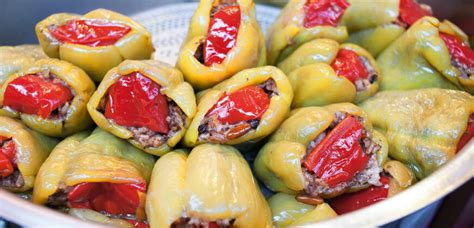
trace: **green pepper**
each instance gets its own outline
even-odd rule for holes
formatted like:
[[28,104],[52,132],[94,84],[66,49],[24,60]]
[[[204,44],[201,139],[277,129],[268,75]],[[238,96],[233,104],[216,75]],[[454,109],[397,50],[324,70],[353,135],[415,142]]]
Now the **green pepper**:
[[[95,82],[100,82],[107,71],[116,66],[126,59],[150,59],[153,50],[151,35],[144,27],[128,17],[109,10],[101,9],[96,9],[82,16],[74,14],[61,13],[52,15],[40,22],[36,26],[36,34],[40,44],[46,54],[52,58],[59,58],[69,62],[83,69]],[[105,43],[99,43],[116,35],[117,33],[106,31],[114,26],[122,29],[122,35],[115,40]],[[84,25],[93,26],[95,22],[98,29],[95,33],[87,32],[95,29],[81,29]],[[58,35],[54,32],[63,27],[60,26],[67,26],[60,32],[69,32],[65,37]],[[82,23],[78,25],[74,25],[74,23]],[[82,41],[80,37],[84,37]]]
[[[380,168],[384,164],[388,153],[388,146],[384,137],[378,132],[373,130],[371,124],[363,110],[352,104],[348,103],[342,103],[319,107],[309,107],[297,109],[292,111],[289,118],[283,122],[267,143],[260,150],[255,161],[255,169],[257,177],[267,186],[273,191],[294,194],[306,192],[309,183],[304,174],[303,165],[307,156],[308,149],[319,136],[326,131],[337,118],[335,113],[345,113],[349,116],[355,116],[361,119],[361,123],[364,129],[372,135],[371,139],[374,144],[378,145],[378,149],[375,152],[375,156],[371,157],[377,164]],[[343,191],[356,191],[369,186],[370,185],[366,185],[355,187],[350,186]],[[344,192],[336,192],[332,195],[321,195],[328,199]]]
[[[293,93],[290,83],[284,73],[276,67],[270,66],[262,67],[244,70],[211,88],[198,94],[198,105],[196,114],[185,134],[184,139],[184,144],[189,147],[206,142],[210,142],[233,145],[249,142],[255,142],[263,138],[272,133],[283,120],[289,111]],[[258,94],[258,97],[253,95]]]
[[[110,132],[116,136],[127,140],[135,146],[149,153],[160,156],[169,151],[180,141],[189,125],[196,111],[196,104],[194,92],[192,88],[188,83],[184,81],[181,72],[174,68],[164,63],[154,60],[137,61],[131,60],[126,60],[116,67],[110,70],[104,78],[97,90],[92,96],[88,104],[88,110],[91,116],[97,125],[103,129]],[[154,111],[165,112],[169,114],[162,117],[167,119],[165,124],[170,125],[179,119],[178,128],[161,134],[165,139],[161,141],[159,145],[149,145],[141,139],[139,134],[133,132],[138,128],[128,121],[127,125],[122,125],[113,120],[113,114],[108,114],[108,110],[105,105],[109,106],[114,98],[119,99],[126,99],[121,103],[117,103],[116,108],[127,118],[147,118],[152,115],[157,115]],[[146,80],[160,88],[160,92],[166,99],[165,104],[163,108],[168,110],[152,110],[154,103],[150,103],[149,98],[157,95],[152,91],[143,97],[139,94],[145,93],[147,89],[143,89],[131,91],[134,87],[126,87],[126,94],[111,94],[111,88],[122,82],[119,80],[125,80],[138,72]],[[130,112],[138,113],[138,116],[129,116],[133,113],[125,113]],[[143,102],[148,105],[139,106],[137,103]],[[144,124],[139,127],[146,127],[149,129],[148,125]],[[118,107],[119,105],[124,106],[128,106],[131,108]],[[131,84],[128,80],[122,83]],[[133,95],[133,99],[129,97]]]
[[[371,55],[365,50],[357,45],[349,44],[339,44],[335,41],[327,39],[315,39],[304,44],[300,47],[284,60],[278,64],[279,68],[288,75],[294,91],[295,91],[295,96],[291,107],[295,108],[309,106],[318,106],[341,102],[352,102],[357,103],[363,101],[377,92],[380,78],[380,74],[377,64]],[[365,78],[361,76],[354,82],[350,81],[348,76],[342,75],[336,75],[334,62],[340,58],[338,53],[342,50],[355,52],[366,73]],[[364,86],[363,80],[369,86],[357,87],[356,84],[360,83]],[[350,66],[354,69],[356,66]]]
[[422,179],[453,158],[458,149],[458,145],[464,132],[467,132],[470,116],[474,111],[474,98],[465,92],[433,88],[408,91],[388,91],[379,93],[370,99],[361,104],[375,128],[384,134],[389,144],[389,156],[404,163],[412,169],[418,179]]
[[271,227],[271,212],[257,184],[247,163],[241,154],[234,148],[230,146],[213,144],[203,144],[193,148],[189,154],[182,150],[173,151],[163,156],[156,162],[151,179],[146,208],[151,227],[165,227],[176,226],[183,227],[189,225],[189,220],[197,220],[209,226],[221,224],[225,224],[237,227]]
[[[86,109],[86,105],[95,89],[95,86],[86,73],[79,68],[67,62],[56,59],[43,59],[31,64],[14,74],[10,75],[3,85],[0,89],[0,115],[16,118],[20,118],[26,125],[34,130],[49,136],[58,137],[63,137],[87,129],[92,125],[92,121]],[[62,101],[58,107],[49,105],[50,110],[46,113],[42,102],[49,102],[53,99],[57,99]],[[60,88],[64,93],[57,97],[50,97],[58,95],[44,88],[45,85],[52,86],[56,89]],[[16,86],[19,85],[29,93],[24,93]],[[7,102],[10,104],[13,106],[7,106]],[[23,99],[26,103],[22,103]]]
[[405,90],[421,88],[428,88],[463,89],[472,93],[473,83],[469,76],[469,72],[466,76],[460,69],[453,65],[455,61],[450,54],[448,47],[441,37],[441,34],[448,34],[454,36],[463,41],[467,41],[467,36],[457,27],[448,21],[439,22],[436,18],[430,17],[424,17],[411,26],[409,29],[378,56],[377,61],[382,73],[381,90]]
[[[130,186],[139,188],[135,196],[129,194],[131,190],[122,192],[121,201],[110,202],[120,209],[120,205],[126,205],[131,201],[138,201],[136,212],[132,213],[139,220],[144,219],[144,209],[146,186],[150,178],[154,162],[154,157],[141,151],[124,141],[98,128],[91,133],[87,132],[78,133],[65,139],[54,149],[49,157],[41,167],[38,173],[33,194],[33,202],[39,204],[46,204],[50,206],[56,206],[74,208],[84,208],[84,210],[74,212],[79,218],[88,218],[95,208],[91,208],[91,204],[97,206],[100,202],[107,201],[107,197],[115,197],[114,186],[119,186],[123,189]],[[85,184],[108,184],[106,189],[97,188],[92,189],[103,198],[88,194],[85,190],[81,192],[74,191],[79,187],[90,186]],[[77,200],[77,195],[82,196],[83,200],[91,198],[91,202],[80,207],[77,206],[81,199]],[[106,207],[105,212],[116,214],[108,210],[114,210]],[[93,201],[94,196],[98,201]]]
[[37,60],[48,57],[43,53],[41,48],[37,45],[22,45],[18,46],[0,46],[0,88],[7,77],[12,74],[15,73],[27,65],[32,63]]
[[1,175],[5,168],[4,163],[0,164],[0,168],[2,168],[2,172],[0,172],[0,187],[15,192],[24,192],[32,189],[39,169],[42,164],[47,158],[51,151],[58,142],[57,140],[43,135],[29,129],[17,120],[6,117],[0,116],[0,157],[4,156],[7,149],[7,145],[10,144],[11,148],[10,152],[12,156],[10,162],[14,169],[12,173],[9,176]]
[[[266,61],[265,41],[255,16],[255,5],[252,0],[239,0],[227,7],[235,7],[231,9],[240,14],[240,19],[238,15],[229,15],[222,18],[214,18],[220,16],[219,12],[225,12],[226,6],[220,6],[224,2],[212,0],[201,0],[191,20],[187,37],[182,47],[177,66],[183,73],[185,80],[192,84],[195,89],[200,90],[209,88],[226,79],[238,72],[245,69],[265,65]],[[221,53],[218,55],[225,58],[216,62],[212,61],[208,62],[206,60],[212,53],[209,48],[222,49],[226,49],[226,53]],[[215,37],[222,33],[226,33],[225,40],[220,40]],[[223,22],[228,27],[235,26],[222,31],[221,25]],[[226,34],[230,31],[234,31],[230,34]],[[221,20],[221,24],[217,23]],[[207,49],[208,42],[210,43]]]

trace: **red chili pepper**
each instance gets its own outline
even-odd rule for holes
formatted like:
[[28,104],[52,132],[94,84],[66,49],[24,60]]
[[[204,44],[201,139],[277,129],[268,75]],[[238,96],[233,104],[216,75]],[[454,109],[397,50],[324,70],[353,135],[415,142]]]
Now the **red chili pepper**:
[[460,140],[457,145],[457,149],[456,152],[457,152],[464,148],[464,147],[474,136],[474,122],[469,122],[466,130],[462,136]]
[[169,114],[167,99],[165,95],[160,93],[161,86],[156,83],[147,77],[138,72],[134,72],[126,76],[122,76],[119,80],[110,87],[108,93],[109,93],[105,113],[105,117],[113,120],[118,124],[123,126],[146,127],[158,133],[167,134],[169,131],[169,126],[166,120]]
[[93,20],[70,20],[60,26],[49,28],[50,33],[59,41],[65,43],[70,43],[84,45],[93,47],[111,45],[115,43],[131,31],[130,27],[126,25],[107,21]]
[[345,77],[353,83],[359,79],[365,79],[370,75],[360,59],[359,55],[355,52],[351,50],[345,49],[340,49],[337,54],[336,58],[331,64],[331,66],[335,71],[337,75]]
[[3,105],[8,106],[17,111],[24,113],[38,115],[45,119],[49,117],[53,111],[57,109],[73,98],[71,90],[67,87],[59,83],[50,81],[36,75],[24,75],[26,76],[19,77],[10,82],[6,88],[4,95]]
[[312,170],[318,178],[322,179],[327,183],[329,187],[333,187],[340,183],[348,181],[354,177],[356,173],[365,168],[368,162],[369,158],[363,151],[359,142],[361,138],[363,126],[354,116],[348,116],[340,122],[310,153],[303,163],[307,170]]
[[426,16],[432,16],[432,12],[427,9],[422,8],[421,5],[414,0],[400,0],[399,9],[399,16],[400,20],[407,24],[409,26],[410,26],[414,23],[420,18]]
[[339,21],[342,17],[345,11],[350,5],[346,0],[307,0],[304,6],[305,17],[304,20],[304,28],[310,28],[316,26],[331,26],[335,27]]
[[[16,146],[13,140],[9,140],[10,141],[4,142],[2,147],[0,147],[0,177],[6,177],[12,174],[16,165]],[[0,141],[8,140],[9,139],[8,138],[0,136]]]
[[228,6],[218,11],[213,17],[210,22],[208,31],[207,33],[207,37],[204,43],[203,53],[204,57],[204,63],[206,66],[210,66],[214,64],[214,63],[219,64],[225,59],[228,52],[236,45],[241,19],[240,6]]
[[68,201],[72,208],[86,208],[98,211],[105,211],[110,214],[135,214],[140,205],[140,200],[137,192],[145,192],[146,187],[145,183],[141,184],[121,184],[102,182],[87,182],[75,185],[68,195]]
[[469,69],[473,69],[474,67],[474,52],[469,46],[456,36],[444,33],[439,33],[439,36],[442,38],[446,45],[449,51],[451,58],[452,59],[458,62],[463,65],[467,68]]
[[224,96],[220,98],[218,102],[209,110],[206,116],[214,115],[218,114],[218,120],[223,123],[231,123],[229,124],[237,123],[243,121],[247,121],[255,119],[260,119],[265,112],[268,108],[270,103],[270,99],[263,89],[257,86],[249,86],[238,90],[230,94]]
[[372,186],[366,189],[357,192],[344,194],[335,198],[331,199],[329,202],[330,205],[336,212],[339,215],[351,212],[364,207],[368,206],[385,199],[388,197],[389,185],[389,178],[385,176],[381,176],[380,180],[382,184],[381,186]]

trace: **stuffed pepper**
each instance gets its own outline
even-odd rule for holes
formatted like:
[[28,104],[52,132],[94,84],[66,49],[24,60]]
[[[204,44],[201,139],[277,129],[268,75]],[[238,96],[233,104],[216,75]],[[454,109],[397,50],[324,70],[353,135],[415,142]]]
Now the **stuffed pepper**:
[[384,134],[389,144],[390,157],[403,162],[414,171],[418,179],[424,178],[454,157],[474,135],[474,97],[465,92],[432,88],[408,91],[387,91],[378,94],[361,104],[376,128]]
[[321,107],[308,107],[294,110],[289,117],[272,136],[270,140],[259,152],[255,161],[255,169],[257,177],[268,187],[274,191],[298,195],[298,199],[310,202],[320,202],[325,198],[332,198],[349,191],[357,191],[368,187],[381,185],[380,174],[388,152],[387,142],[381,134],[374,130],[364,111],[353,104],[347,103],[342,103]]
[[275,67],[270,66],[248,69],[240,72],[229,79],[198,95],[198,102],[197,113],[190,126],[187,130],[184,139],[184,144],[189,147],[202,143],[208,142],[233,145],[239,144],[247,142],[252,143],[257,141],[272,133],[284,119],[289,111],[293,94],[292,88],[285,74]]
[[0,88],[3,83],[7,78],[10,75],[17,72],[22,68],[38,60],[43,58],[47,58],[40,47],[36,45],[22,45],[18,46],[0,46]]
[[308,204],[301,202],[296,199],[294,195],[283,193],[277,193],[268,199],[269,206],[271,207],[272,213],[273,224],[277,227],[285,227],[292,226],[303,225],[307,223],[313,223],[328,219],[333,218],[337,216],[336,212],[326,203],[321,200],[320,204]]
[[252,0],[201,0],[191,22],[188,33],[188,36],[182,47],[177,66],[183,73],[186,80],[190,83],[198,90],[206,89],[213,86],[240,71],[249,68],[265,65],[266,61],[265,41],[255,16],[255,6]]
[[307,106],[318,106],[344,102],[352,102],[357,103],[363,101],[377,92],[380,78],[379,77],[380,73],[375,60],[365,49],[353,44],[345,44],[339,45],[336,41],[325,39],[315,39],[304,44],[284,60],[278,64],[279,68],[288,75],[294,92],[294,99],[292,104],[292,108]]
[[147,185],[154,163],[154,158],[129,144],[125,141],[115,137],[99,128],[92,132],[82,132],[69,137],[56,146],[49,157],[41,167],[37,176],[33,193],[33,202],[54,208],[59,209],[87,220],[108,222],[114,225],[125,224],[130,225],[126,221],[135,225],[145,225],[145,201]]
[[67,62],[56,59],[43,59],[29,65],[18,72],[9,76],[3,85],[0,89],[0,115],[21,119],[30,128],[46,135],[56,137],[63,137],[87,129],[92,125],[92,121],[86,109],[86,105],[95,89],[95,85],[83,70]]
[[408,28],[420,18],[424,16],[432,16],[431,8],[427,5],[418,3],[416,0],[396,0],[374,1],[368,2],[365,0],[348,0],[350,6],[347,10],[342,19],[342,24],[346,26],[350,34],[348,42],[359,45],[368,50],[372,55],[376,56],[400,36]]
[[430,88],[463,89],[471,93],[474,93],[474,81],[471,77],[474,71],[474,52],[469,46],[467,42],[467,36],[457,27],[453,24],[447,21],[439,22],[436,18],[430,17],[424,17],[416,22],[412,27],[379,55],[377,61],[382,73],[381,90],[404,90],[422,88]]
[[138,61],[127,60],[109,71],[90,100],[87,107],[92,118],[98,126],[120,138],[126,139],[135,146],[149,153],[160,156],[173,148],[185,134],[185,130],[189,125],[196,111],[196,105],[195,96],[192,88],[188,83],[184,82],[182,74],[176,69],[164,63],[153,60]]
[[121,63],[125,59],[149,59],[153,51],[151,36],[149,32],[141,25],[129,18],[115,12],[103,9],[98,9],[81,16],[81,15],[62,13],[52,15],[40,22],[36,26],[36,34],[40,44],[47,55],[52,58],[59,58],[82,68],[95,82],[100,82],[107,71]]
[[36,176],[40,167],[58,141],[33,131],[29,129],[17,120],[6,117],[0,116],[0,188],[6,189],[15,192],[23,192],[32,189],[35,181]]
[[196,147],[188,154],[181,150],[177,150],[169,153],[160,158],[154,167],[146,204],[146,211],[151,227],[272,227],[271,212],[258,186],[246,161],[236,149],[230,146],[213,144],[204,144]]
[[268,64],[276,65],[287,57],[301,45],[311,40],[319,38],[326,38],[341,42],[347,39],[348,35],[347,28],[341,24],[341,20],[347,9],[351,4],[345,0],[290,0],[281,12],[277,19],[267,33],[266,37],[267,51],[267,58]]

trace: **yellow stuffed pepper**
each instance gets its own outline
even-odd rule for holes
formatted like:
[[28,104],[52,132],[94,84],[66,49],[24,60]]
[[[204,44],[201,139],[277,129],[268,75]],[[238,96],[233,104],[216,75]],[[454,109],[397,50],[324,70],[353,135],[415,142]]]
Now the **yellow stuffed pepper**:
[[239,152],[234,148],[229,146],[212,144],[204,144],[196,147],[188,154],[181,150],[177,150],[169,153],[160,158],[154,167],[146,204],[146,211],[151,227],[268,227],[272,226],[270,209],[259,189],[257,184],[247,163]]
[[182,46],[180,55],[176,66],[184,73],[185,80],[192,84],[197,90],[207,89],[228,78],[239,71],[249,68],[265,65],[266,61],[264,37],[256,20],[255,13],[255,6],[252,0],[234,0],[230,1],[216,0],[201,0],[191,22],[189,29],[187,38]]
[[293,93],[290,83],[285,74],[275,67],[270,66],[262,67],[244,70],[208,90],[204,91],[199,95],[197,112],[190,126],[187,130],[184,139],[184,145],[191,147],[201,143],[209,142],[234,145],[246,142],[255,142],[272,133],[284,119],[289,111]]
[[25,66],[43,58],[48,58],[43,52],[41,48],[37,45],[22,45],[18,46],[0,46],[0,88],[7,77],[12,74],[15,73]]
[[87,129],[92,125],[92,121],[86,109],[86,105],[95,89],[95,85],[83,70],[67,62],[56,59],[43,59],[31,64],[14,74],[10,75],[0,89],[0,115],[16,118],[20,118],[26,125],[34,130],[49,136],[58,137],[63,137]]
[[380,73],[376,63],[372,56],[365,49],[353,44],[339,44],[335,41],[327,39],[317,39],[305,43],[284,60],[278,64],[279,68],[288,75],[294,92],[294,99],[292,103],[292,108],[327,105],[332,103],[349,102],[357,103],[363,101],[377,92],[380,78],[379,77]]
[[282,61],[303,44],[313,39],[324,38],[330,39],[341,42],[347,39],[348,35],[347,27],[343,26],[341,20],[346,10],[351,4],[345,0],[338,0],[334,1],[322,0],[318,1],[312,0],[290,0],[284,8],[266,35],[267,55],[267,60],[268,64],[275,65]]
[[321,200],[321,198],[332,198],[349,191],[357,191],[372,186],[381,186],[380,175],[388,153],[388,146],[386,140],[381,134],[374,130],[364,111],[353,104],[347,103],[341,103],[320,107],[308,107],[294,110],[286,121],[281,124],[279,128],[272,136],[267,144],[261,148],[255,161],[254,167],[258,178],[273,191],[299,195],[310,200]]
[[447,21],[440,22],[436,18],[430,17],[424,17],[419,20],[406,32],[379,55],[377,62],[382,73],[381,90],[405,90],[421,88],[428,88],[463,89],[471,93],[474,93],[474,81],[471,77],[474,71],[474,52],[469,46],[467,42],[467,36],[457,27],[453,24]]
[[115,226],[134,225],[136,226],[145,223],[145,201],[147,185],[153,168],[154,158],[129,144],[125,141],[115,137],[99,128],[92,132],[82,132],[69,137],[56,146],[49,157],[41,167],[36,178],[33,194],[33,202],[64,210],[82,219],[99,222],[108,223]]
[[461,150],[474,134],[474,114],[474,97],[465,92],[433,88],[408,91],[388,91],[379,93],[360,105],[367,113],[375,128],[384,134],[389,144],[390,157],[402,162],[411,168],[419,179],[424,178],[454,157],[457,151]]
[[195,96],[192,88],[188,83],[184,82],[182,74],[176,69],[164,63],[153,60],[138,61],[126,60],[118,66],[109,71],[90,100],[87,106],[89,113],[98,126],[120,138],[126,139],[135,146],[149,153],[160,156],[169,151],[177,144],[184,135],[196,111],[196,105]]
[[47,55],[52,58],[59,58],[82,68],[95,82],[100,82],[107,71],[116,66],[126,59],[149,59],[153,51],[151,36],[149,32],[141,25],[129,18],[115,12],[103,9],[98,9],[81,16],[81,15],[62,13],[52,15],[40,22],[36,26],[36,34],[40,44]]
[[17,120],[6,117],[0,116],[0,188],[6,189],[15,192],[22,192],[30,190],[33,188],[36,176],[41,165],[46,159],[53,148],[58,142],[56,139],[50,138],[39,133],[33,131],[29,129]]

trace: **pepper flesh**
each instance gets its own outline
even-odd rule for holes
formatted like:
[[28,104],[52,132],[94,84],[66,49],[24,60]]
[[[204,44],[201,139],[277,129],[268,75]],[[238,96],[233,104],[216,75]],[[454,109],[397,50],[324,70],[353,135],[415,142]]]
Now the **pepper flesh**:
[[92,209],[99,212],[102,211],[106,211],[107,213],[116,215],[121,214],[136,214],[137,209],[140,207],[140,200],[137,192],[145,192],[146,188],[145,183],[137,184],[124,184],[101,182],[86,182],[76,185],[68,194],[68,201],[70,204],[71,208],[83,208]]
[[346,77],[349,80],[354,84],[357,80],[362,78],[365,79],[370,75],[360,59],[357,53],[351,50],[343,48],[339,50],[335,59],[331,64],[331,66],[335,71],[337,75]]
[[389,187],[389,178],[386,176],[381,176],[380,180],[383,184],[380,186],[372,186],[366,189],[357,192],[345,194],[341,196],[331,199],[329,203],[330,205],[337,213],[339,215],[351,212],[364,207],[368,206],[385,199],[388,197]]
[[236,41],[241,21],[240,14],[240,6],[229,6],[222,9],[215,14],[211,20],[208,31],[206,41],[205,39],[203,52],[204,58],[204,63],[206,66],[210,66],[214,64],[220,64],[225,58],[228,52],[236,45]]
[[451,58],[452,59],[467,67],[469,69],[473,69],[474,67],[474,52],[467,44],[463,42],[457,37],[456,36],[445,33],[439,33],[439,35],[443,40],[447,47],[449,51]]
[[13,173],[14,169],[16,165],[16,146],[13,140],[9,140],[8,138],[1,136],[0,137],[0,142],[5,141],[0,149],[0,177],[6,177]]
[[63,43],[68,43],[84,45],[94,47],[101,46],[105,46],[114,44],[120,39],[130,32],[131,28],[128,26],[123,24],[113,23],[108,21],[92,20],[70,20],[60,26],[53,28],[49,28],[49,32],[58,40]]
[[36,75],[24,75],[26,76],[19,77],[10,82],[6,88],[4,95],[3,105],[8,106],[19,112],[38,115],[45,119],[49,117],[53,111],[57,109],[73,98],[73,94],[69,88],[57,82],[49,81]]
[[409,26],[416,22],[419,18],[426,16],[432,16],[432,13],[428,10],[421,7],[421,5],[414,0],[400,0],[399,11],[399,16],[400,20],[407,24]]
[[257,86],[249,86],[238,90],[230,94],[224,96],[220,98],[218,102],[210,109],[206,115],[209,116],[217,114],[218,116],[218,120],[223,123],[237,123],[243,121],[247,121],[255,119],[260,119],[269,107],[270,101],[268,96],[263,89]]
[[463,149],[466,144],[474,137],[474,122],[469,122],[466,130],[462,136],[460,140],[457,145],[457,149],[456,152],[458,152],[462,149]]
[[363,126],[354,116],[348,116],[340,122],[310,153],[303,163],[304,167],[308,170],[312,170],[318,178],[320,178],[326,182],[330,187],[333,187],[340,183],[348,181],[352,179],[358,171],[362,170],[367,165],[369,158],[363,151],[359,142],[362,136],[362,132]]
[[162,87],[147,77],[138,72],[134,72],[121,78],[109,88],[109,93],[105,111],[105,117],[113,120],[118,124],[123,126],[146,127],[158,133],[167,134],[169,131],[169,126],[166,120],[169,114],[167,99],[160,91]]
[[304,28],[310,28],[316,26],[331,26],[335,27],[339,21],[342,17],[345,11],[350,5],[346,0],[308,0],[304,7],[305,16],[304,21]]

